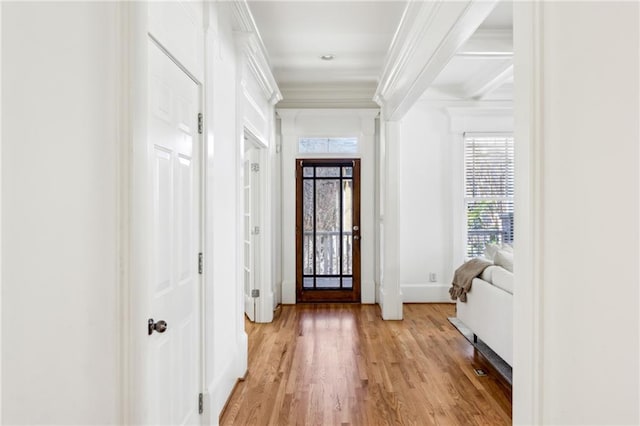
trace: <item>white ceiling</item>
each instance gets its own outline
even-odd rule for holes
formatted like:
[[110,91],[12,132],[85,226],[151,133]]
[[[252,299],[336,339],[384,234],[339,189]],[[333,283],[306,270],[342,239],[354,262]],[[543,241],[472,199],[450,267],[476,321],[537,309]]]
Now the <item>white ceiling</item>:
[[[374,0],[334,1],[293,0],[289,1],[253,0],[248,3],[267,51],[275,77],[286,101],[293,99],[293,103],[304,103],[304,99],[312,92],[317,99],[323,98],[330,104],[332,95],[356,98],[371,103],[388,50],[407,3],[406,1],[378,1]],[[423,97],[428,99],[512,99],[512,68],[512,0],[502,0],[470,39],[458,52],[433,82]],[[323,61],[319,57],[328,54],[336,55],[332,61]]]
[[498,3],[492,13],[486,18],[484,22],[478,29],[497,29],[512,30],[513,26],[513,2],[504,0]]
[[434,99],[511,100],[513,96],[513,47],[512,43],[513,23],[513,2],[508,0],[503,0],[497,4],[495,8],[480,26],[476,32],[451,60],[434,81],[424,95],[422,99]]
[[[357,85],[371,86],[374,90],[384,62],[386,54],[407,2],[401,1],[299,1],[250,1],[249,5],[270,58],[276,80],[282,89],[293,86],[308,85],[322,86]],[[335,54],[335,59],[326,62],[319,58],[326,54]]]

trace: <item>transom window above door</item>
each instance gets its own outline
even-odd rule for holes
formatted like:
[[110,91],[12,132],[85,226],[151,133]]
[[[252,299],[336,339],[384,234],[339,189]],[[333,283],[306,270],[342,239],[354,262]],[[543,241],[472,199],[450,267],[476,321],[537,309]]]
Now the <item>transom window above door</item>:
[[298,152],[302,154],[355,154],[359,152],[359,142],[357,137],[301,137],[298,141]]

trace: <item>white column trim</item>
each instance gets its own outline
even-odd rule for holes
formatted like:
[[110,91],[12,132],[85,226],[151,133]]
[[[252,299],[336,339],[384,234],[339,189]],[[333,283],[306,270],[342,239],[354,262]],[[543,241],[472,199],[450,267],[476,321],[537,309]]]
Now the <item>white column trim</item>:
[[515,169],[516,186],[515,195],[515,241],[517,254],[514,264],[514,278],[517,282],[518,291],[514,291],[514,317],[513,422],[520,425],[541,424],[543,420],[543,410],[541,394],[543,387],[542,378],[543,366],[543,278],[542,249],[544,240],[543,169],[544,152],[543,91],[543,49],[544,45],[543,22],[544,2],[515,2],[514,7],[514,34],[516,91],[515,96],[515,138],[516,144]]
[[[2,52],[0,47],[0,243],[2,240],[2,101]],[[3,291],[2,289],[3,285],[2,280],[2,244],[0,244],[0,354],[3,353],[2,348],[3,344],[2,335],[2,295]],[[3,383],[2,378],[2,364],[0,361],[0,419],[2,419],[2,388],[1,384]],[[0,46],[2,46],[2,3],[0,3]]]
[[383,123],[381,131],[384,137],[385,162],[383,192],[383,214],[381,220],[383,224],[382,267],[382,277],[380,289],[380,303],[383,320],[403,320],[403,297],[400,284],[400,252],[399,211],[399,151],[401,140],[401,123],[397,121],[388,121]]

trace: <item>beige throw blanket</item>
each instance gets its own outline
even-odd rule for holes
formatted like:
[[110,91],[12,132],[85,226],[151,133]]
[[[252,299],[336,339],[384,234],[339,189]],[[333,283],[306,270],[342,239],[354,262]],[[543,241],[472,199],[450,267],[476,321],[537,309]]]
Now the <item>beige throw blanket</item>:
[[465,263],[456,270],[454,274],[452,285],[449,291],[452,300],[458,299],[462,302],[466,302],[467,298],[466,293],[470,290],[473,279],[479,276],[488,266],[493,265],[489,262],[481,259],[474,258]]

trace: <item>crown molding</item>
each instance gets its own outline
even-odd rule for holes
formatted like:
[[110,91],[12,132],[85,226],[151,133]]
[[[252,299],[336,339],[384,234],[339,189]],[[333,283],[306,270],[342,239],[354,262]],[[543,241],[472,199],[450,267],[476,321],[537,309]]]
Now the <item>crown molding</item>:
[[266,97],[273,106],[282,99],[282,95],[273,74],[267,51],[246,0],[234,0],[233,5],[234,27],[235,37],[247,59],[248,66],[250,70],[259,83]]
[[372,101],[372,95],[375,91],[375,84],[345,85],[333,85],[308,84],[304,85],[286,85],[281,88],[284,99],[277,104],[278,108],[379,108],[378,104]]
[[400,24],[389,49],[379,84],[374,96],[374,101],[382,107],[385,120],[400,120],[409,109],[420,97],[456,53],[470,38],[496,5],[497,0],[470,0],[453,2],[444,0],[426,2],[418,0],[410,0],[405,9]]
[[[336,116],[343,117],[345,113],[345,108],[296,108],[282,107],[276,106],[276,114],[279,118],[287,120],[295,120],[302,117],[331,117]],[[379,107],[373,108],[348,108],[349,113],[366,120],[373,119],[379,116],[380,112]]]

